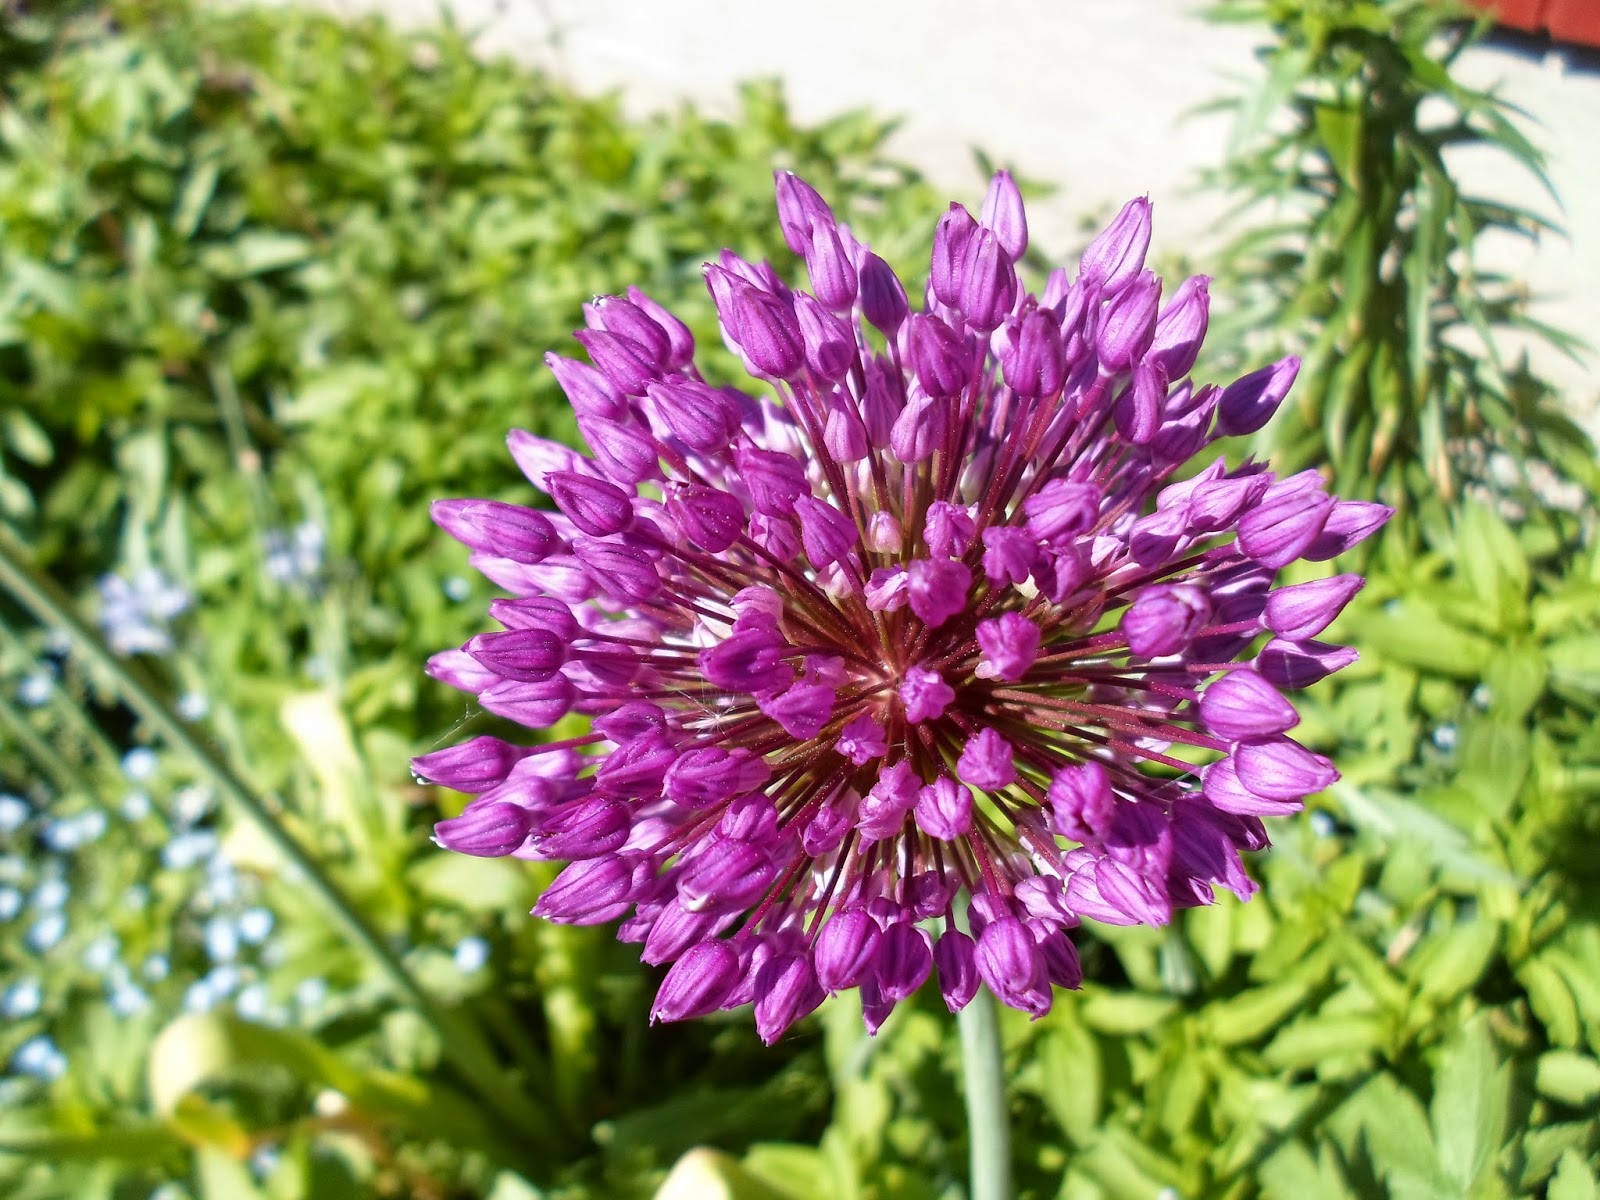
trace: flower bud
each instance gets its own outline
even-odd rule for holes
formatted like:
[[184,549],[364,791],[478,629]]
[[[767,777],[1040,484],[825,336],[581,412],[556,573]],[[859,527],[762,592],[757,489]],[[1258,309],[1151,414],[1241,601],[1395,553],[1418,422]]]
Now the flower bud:
[[672,435],[696,452],[709,454],[724,450],[738,431],[740,422],[738,409],[728,395],[699,381],[677,378],[670,378],[649,385],[646,392],[656,414]]
[[802,293],[796,297],[795,312],[803,345],[806,364],[815,375],[829,382],[838,382],[846,376],[855,356],[855,345],[851,328],[845,321],[829,312],[819,301]]
[[959,301],[956,306],[973,329],[986,334],[999,327],[1015,304],[1018,284],[1015,269],[993,232],[981,228],[974,231],[967,239],[960,268]]
[[1321,532],[1302,555],[1310,561],[1327,561],[1351,549],[1373,533],[1393,516],[1394,510],[1388,506],[1371,502],[1338,500],[1334,505]]
[[629,395],[642,395],[646,385],[660,374],[659,364],[647,348],[630,338],[601,330],[585,329],[574,334],[575,339],[584,347],[596,367],[622,392]]
[[1128,370],[1143,357],[1153,342],[1162,281],[1151,272],[1146,271],[1137,276],[1111,299],[1101,317],[1096,339],[1096,349],[1102,370],[1114,374]]
[[1356,661],[1359,656],[1354,649],[1312,641],[1297,643],[1275,639],[1266,645],[1256,659],[1256,668],[1264,678],[1277,687],[1289,689],[1302,689],[1310,686]]
[[1296,801],[1327,788],[1340,777],[1328,759],[1304,748],[1290,738],[1276,736],[1249,740],[1239,744],[1231,758],[1240,783],[1256,795],[1273,800]]
[[1013,748],[997,730],[987,726],[969,741],[959,757],[956,770],[959,778],[975,787],[985,791],[1000,791],[1017,780]]
[[1285,398],[1297,375],[1301,362],[1297,356],[1289,356],[1273,364],[1246,375],[1230,384],[1223,391],[1218,405],[1217,436],[1237,436],[1256,432],[1267,424]]
[[1321,580],[1283,587],[1271,593],[1266,602],[1264,622],[1269,630],[1288,641],[1299,642],[1312,638],[1326,629],[1364,585],[1364,578],[1355,574],[1345,574]]
[[626,405],[620,392],[602,372],[588,364],[548,352],[543,358],[577,414],[617,419],[625,415]]
[[572,862],[561,871],[541,895],[533,910],[533,915],[556,923],[588,925],[603,924],[618,918],[628,909],[634,887],[632,863],[616,855]]
[[818,192],[792,172],[777,170],[774,174],[778,216],[784,240],[793,254],[803,256],[810,250],[813,222],[820,221],[831,226],[835,220],[831,209]]
[[539,682],[527,683],[511,680],[499,682],[479,693],[479,702],[486,711],[530,728],[548,728],[563,718],[571,709],[575,692],[572,682],[563,674],[557,673]]
[[632,525],[634,514],[630,496],[616,485],[572,472],[551,472],[546,478],[546,489],[561,510],[581,532],[596,537],[603,537],[621,532]]
[[817,978],[821,987],[829,993],[857,986],[874,971],[882,934],[876,922],[862,908],[851,908],[837,913],[824,923],[817,936],[813,953]]
[[761,787],[770,778],[771,772],[762,759],[741,747],[729,751],[713,745],[687,751],[675,761],[664,777],[664,794],[673,801],[693,809],[707,809]]
[[1030,311],[1007,324],[1005,338],[999,355],[1004,382],[1020,395],[1029,398],[1050,397],[1060,391],[1065,381],[1065,361],[1060,327],[1052,313],[1043,308]]
[[1049,1011],[1052,999],[1042,957],[1028,928],[1014,916],[991,921],[984,929],[976,945],[975,962],[979,974],[998,998],[1007,1005],[1028,1013],[1036,1019]]
[[1147,363],[1161,369],[1168,380],[1180,379],[1189,372],[1197,358],[1208,326],[1209,306],[1208,276],[1198,275],[1186,278],[1162,310],[1156,324],[1154,338],[1146,357]]
[[912,611],[932,629],[940,626],[964,610],[972,583],[971,570],[963,563],[952,560],[933,560],[917,559],[908,566],[907,594]]
[[892,339],[909,313],[909,306],[903,285],[888,264],[879,255],[868,253],[863,260],[859,272],[859,298],[864,318],[887,337]]
[[846,253],[832,218],[820,220],[812,218],[810,222],[808,244],[803,254],[807,266],[816,300],[827,309],[837,313],[847,312],[855,302],[858,284],[857,272]]
[[948,1009],[952,1013],[961,1011],[974,997],[980,982],[975,959],[976,945],[969,936],[953,928],[947,928],[934,946],[933,959],[939,975],[941,992]]
[[1160,658],[1180,653],[1208,622],[1211,616],[1211,605],[1205,593],[1192,585],[1157,585],[1143,589],[1124,615],[1120,627],[1128,639],[1129,648],[1133,653],[1150,658]]
[[542,682],[555,673],[566,659],[566,646],[560,639],[541,629],[531,628],[475,635],[463,648],[479,662],[504,678],[529,683]]
[[845,560],[859,546],[859,534],[852,518],[831,505],[806,494],[795,500],[795,511],[800,521],[803,545],[810,562],[819,570]]
[[666,511],[690,544],[711,553],[720,553],[734,544],[744,531],[745,519],[744,506],[735,496],[704,485],[674,484],[669,489]]
[[455,539],[473,550],[522,563],[538,563],[560,547],[560,539],[548,518],[531,509],[491,500],[455,499],[435,501],[430,508],[433,520]]
[[665,330],[642,310],[629,301],[612,296],[601,296],[582,306],[585,322],[590,329],[605,332],[630,341],[641,351],[641,357],[657,372],[663,369],[671,347]]
[[966,349],[963,337],[937,317],[924,314],[914,314],[909,318],[910,340],[910,361],[917,378],[929,395],[943,397],[957,396],[967,384],[968,365]]
[[808,741],[816,737],[832,715],[835,696],[834,689],[821,685],[798,683],[775,696],[758,698],[758,705],[761,711],[777,723],[790,736],[802,741]]
[[708,941],[691,947],[670,968],[663,979],[651,1011],[651,1022],[684,1020],[706,1015],[718,1009],[739,978],[742,970],[738,955],[726,941]]
[[1101,763],[1092,760],[1079,765],[1060,769],[1054,777],[1047,794],[1050,810],[1050,828],[1062,837],[1082,843],[1097,843],[1110,827],[1115,806],[1115,799],[1108,774]]
[[619,483],[631,485],[659,475],[659,456],[654,440],[633,424],[579,415],[577,419],[579,430],[595,457],[595,463],[608,478]]
[[1064,549],[1093,527],[1098,519],[1102,493],[1094,484],[1057,479],[1050,482],[1024,501],[1023,509],[1027,517],[1027,531],[1048,546]]
[[1228,742],[1282,733],[1298,724],[1299,718],[1292,705],[1269,683],[1253,670],[1238,669],[1226,673],[1207,688],[1200,702],[1200,717],[1215,735]]
[[904,921],[897,921],[885,927],[880,945],[876,979],[884,1000],[892,1004],[908,998],[918,990],[931,974],[933,964],[929,934],[919,927]]
[[1041,641],[1041,632],[1034,622],[1018,613],[1008,612],[996,618],[983,621],[978,624],[975,635],[983,655],[975,672],[979,678],[1003,680],[1013,682],[1020,680],[1037,658]]
[[1334,505],[1333,500],[1320,491],[1304,490],[1281,493],[1275,488],[1268,492],[1262,503],[1244,514],[1238,524],[1238,545],[1245,555],[1264,566],[1279,569],[1300,557],[1322,532]]
[[661,364],[664,369],[670,371],[680,370],[694,360],[695,343],[692,334],[686,325],[666,309],[636,287],[629,286],[626,293],[629,300],[664,332],[668,347]]
[[460,816],[435,823],[434,838],[445,848],[476,857],[503,857],[518,849],[527,838],[534,814],[519,805],[509,803],[477,801],[469,805]]
[[1167,391],[1167,376],[1161,368],[1146,360],[1133,365],[1131,381],[1122,390],[1113,404],[1113,418],[1117,430],[1133,445],[1146,445],[1154,439],[1160,428]]
[[626,605],[638,604],[650,600],[660,591],[661,581],[655,566],[643,552],[630,546],[582,538],[574,542],[574,553],[583,571],[604,594]]
[[972,829],[973,797],[969,788],[945,775],[940,775],[934,782],[920,789],[914,809],[915,823],[927,836],[944,841],[956,841]]
[[793,456],[785,452],[763,450],[751,445],[741,445],[736,448],[735,454],[739,475],[749,492],[754,507],[758,513],[770,516],[785,516],[793,512],[796,501],[810,491],[803,465]]
[[985,229],[992,230],[1008,257],[1014,262],[1021,260],[1028,244],[1028,228],[1023,200],[1019,188],[1010,172],[1001,170],[994,175],[980,212],[979,222]]
[[1086,249],[1080,261],[1078,285],[1100,290],[1105,295],[1115,294],[1136,277],[1142,269],[1151,234],[1151,210],[1149,200],[1141,197],[1127,203],[1112,222]]
[[930,286],[940,302],[952,308],[960,308],[962,272],[967,244],[979,227],[968,212],[961,204],[952,203],[949,210],[938,222],[934,235],[930,276]]
[[773,957],[761,967],[755,982],[755,1016],[758,1034],[766,1045],[773,1045],[790,1026],[817,1008],[825,997],[808,957],[800,954],[786,954]]

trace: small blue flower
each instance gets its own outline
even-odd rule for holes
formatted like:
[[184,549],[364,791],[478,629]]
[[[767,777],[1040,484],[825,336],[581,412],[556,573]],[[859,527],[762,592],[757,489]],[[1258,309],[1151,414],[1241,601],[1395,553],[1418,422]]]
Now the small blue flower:
[[67,920],[64,914],[59,911],[50,911],[35,922],[28,934],[28,943],[37,952],[43,954],[54,948],[65,937],[67,930]]
[[17,982],[7,989],[0,999],[0,1013],[10,1019],[22,1019],[33,1015],[38,1012],[42,1004],[42,986],[36,978],[27,978]]
[[145,746],[137,746],[127,752],[122,759],[122,769],[127,776],[136,782],[142,782],[151,778],[159,767],[159,757],[152,748]]
[[458,970],[465,974],[471,974],[481,969],[488,961],[490,950],[488,942],[483,937],[469,936],[458,943],[454,952],[454,961]]
[[0,794],[0,833],[13,833],[22,827],[31,815],[31,811],[27,803],[17,796],[9,794]]
[[238,967],[231,964],[224,964],[214,967],[203,980],[215,998],[221,1000],[232,994],[242,983],[242,975]]
[[178,714],[185,720],[192,722],[203,720],[208,714],[210,709],[209,701],[204,693],[196,691],[189,691],[180,696],[176,706]]
[[213,962],[222,963],[230,962],[237,957],[239,949],[239,938],[237,929],[231,919],[219,914],[208,919],[205,925],[203,937],[207,953]]
[[26,707],[34,708],[42,706],[49,702],[53,688],[53,678],[47,670],[39,668],[25,676],[18,687],[17,695],[19,703]]
[[148,955],[141,966],[141,973],[146,980],[153,982],[158,982],[167,978],[170,972],[170,962],[165,955],[158,953]]
[[124,819],[130,822],[136,822],[142,820],[150,814],[152,807],[149,796],[145,792],[135,791],[126,795],[120,804],[120,812]]
[[302,1010],[314,1010],[320,1007],[326,999],[328,989],[325,980],[319,977],[312,977],[303,980],[296,986],[294,996],[296,1002]]
[[108,971],[116,960],[120,945],[117,938],[110,934],[102,934],[91,941],[83,951],[82,962],[86,969],[98,974],[102,974]]
[[443,590],[447,598],[456,602],[463,602],[471,596],[471,587],[468,580],[460,576],[450,576],[443,582]]
[[208,1012],[216,1005],[217,999],[205,979],[193,983],[186,989],[183,1001],[183,1007],[187,1012],[199,1014]]
[[18,1048],[12,1057],[12,1067],[17,1073],[34,1077],[48,1082],[59,1078],[66,1071],[67,1061],[50,1036],[41,1034],[29,1039]]
[[146,993],[130,982],[113,988],[109,998],[109,1003],[116,1016],[127,1017],[137,1014],[149,1006],[149,999]]
[[248,1020],[257,1021],[262,1020],[268,1011],[270,998],[267,986],[263,983],[257,982],[244,987],[239,993],[235,1001],[235,1009],[238,1015]]
[[172,795],[171,810],[173,823],[181,827],[192,826],[201,820],[213,807],[214,797],[208,785],[194,783],[177,789]]
[[260,945],[270,934],[276,921],[272,911],[262,906],[254,906],[241,913],[237,922],[237,927],[241,940],[252,945]]
[[33,905],[37,910],[44,912],[62,908],[70,897],[71,887],[63,880],[58,877],[50,877],[41,882],[35,890],[33,897]]
[[0,921],[9,921],[19,914],[24,904],[24,896],[18,889],[10,887],[0,887]]

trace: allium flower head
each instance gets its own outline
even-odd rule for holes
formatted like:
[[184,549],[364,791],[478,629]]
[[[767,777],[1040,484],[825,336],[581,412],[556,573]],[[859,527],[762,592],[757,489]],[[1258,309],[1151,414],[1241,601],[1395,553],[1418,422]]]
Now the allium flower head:
[[[1295,559],[1331,560],[1381,525],[1387,508],[1332,498],[1314,471],[1279,479],[1259,464],[1216,461],[1178,484],[1172,475],[1219,436],[1258,429],[1282,400],[1298,364],[1292,358],[1221,388],[1189,379],[1207,323],[1207,279],[1190,278],[1162,305],[1160,280],[1144,267],[1150,205],[1134,200],[1085,252],[1074,280],[1058,269],[1036,297],[1018,279],[1027,223],[1014,182],[1002,172],[977,220],[957,204],[937,223],[926,303],[914,312],[896,275],[797,177],[778,176],[779,225],[810,273],[812,292],[789,289],[773,268],[725,252],[705,269],[726,344],[752,376],[748,387],[713,386],[698,372],[689,330],[637,289],[586,306],[585,362],[550,356],[591,453],[513,431],[510,451],[558,512],[472,499],[439,502],[435,519],[474,552],[473,563],[512,596],[489,607],[500,627],[430,660],[432,676],[477,695],[484,709],[537,730],[574,711],[593,719],[589,735],[537,746],[484,737],[415,760],[420,777],[477,796],[435,836],[460,853],[566,861],[534,913],[564,923],[617,921],[651,964],[669,964],[653,1016],[669,1021],[753,1003],[758,1031],[769,1043],[833,991],[858,988],[872,1030],[936,971],[952,1010],[986,984],[1003,1002],[1037,1016],[1081,976],[1068,931],[1082,921],[1161,925],[1178,908],[1212,902],[1214,886],[1252,894],[1239,852],[1267,845],[1261,817],[1291,812],[1337,777],[1331,764],[1287,736],[1298,718],[1285,695],[1347,665],[1354,653],[1314,640],[1361,584],[1354,576],[1272,590],[1277,571]],[[964,895],[971,934],[956,927]]]

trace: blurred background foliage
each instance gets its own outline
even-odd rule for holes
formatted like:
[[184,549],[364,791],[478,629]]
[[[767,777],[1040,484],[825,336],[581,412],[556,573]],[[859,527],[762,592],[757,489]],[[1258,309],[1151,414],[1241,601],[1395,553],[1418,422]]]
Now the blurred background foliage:
[[[407,757],[457,735],[471,714],[419,671],[425,656],[476,631],[489,592],[427,520],[427,501],[449,495],[527,496],[502,442],[509,427],[572,432],[542,354],[563,347],[589,295],[636,282],[718,344],[698,265],[721,245],[784,262],[771,212],[771,169],[800,170],[901,270],[918,276],[941,197],[882,150],[890,124],[865,114],[797,128],[774,85],[752,85],[730,123],[684,111],[642,123],[507,62],[476,59],[457,30],[398,35],[379,22],[132,1],[0,5],[0,548],[7,563],[0,642],[0,1192],[23,1199],[320,1200],[348,1197],[902,1198],[963,1195],[966,1151],[955,1032],[936,996],[906,1007],[872,1040],[844,998],[770,1052],[742,1018],[648,1027],[653,975],[607,931],[529,922],[541,868],[436,854],[425,837],[445,798],[412,784]],[[1213,329],[1212,371],[1286,347],[1307,354],[1298,403],[1249,447],[1291,466],[1329,462],[1342,494],[1379,495],[1407,513],[1369,557],[1370,584],[1340,627],[1363,661],[1307,696],[1304,730],[1345,772],[1305,819],[1279,823],[1257,901],[1193,911],[1167,930],[1096,929],[1081,938],[1088,982],[1037,1024],[1007,1014],[1019,1194],[1068,1200],[1596,1197],[1600,1121],[1600,553],[1594,545],[1594,451],[1525,361],[1511,362],[1497,339],[1529,328],[1515,283],[1471,269],[1475,238],[1487,227],[1546,230],[1544,217],[1458,193],[1446,148],[1474,138],[1532,171],[1539,158],[1501,101],[1453,82],[1450,56],[1474,32],[1436,4],[1275,0],[1219,13],[1260,27],[1267,73],[1261,92],[1241,100],[1236,153],[1214,181],[1248,202],[1213,292],[1242,302]]]

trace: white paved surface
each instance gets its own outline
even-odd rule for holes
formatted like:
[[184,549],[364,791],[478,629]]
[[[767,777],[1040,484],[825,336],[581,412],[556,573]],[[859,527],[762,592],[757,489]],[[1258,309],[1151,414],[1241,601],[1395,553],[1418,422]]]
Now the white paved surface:
[[[543,66],[584,91],[621,89],[630,110],[647,113],[689,98],[713,112],[732,115],[738,81],[767,75],[783,78],[797,119],[810,122],[857,106],[905,119],[890,148],[970,205],[982,198],[971,149],[981,146],[997,161],[1061,189],[1030,209],[1036,243],[1063,256],[1081,246],[1083,218],[1107,215],[1133,194],[1149,193],[1155,204],[1157,252],[1187,251],[1200,269],[1223,204],[1193,194],[1196,173],[1222,159],[1228,127],[1221,117],[1184,118],[1193,109],[1255,76],[1254,29],[1215,26],[1198,18],[1193,0],[650,0],[442,0],[490,53],[506,52]],[[1550,174],[1566,210],[1558,214],[1536,184],[1495,162],[1469,158],[1457,164],[1469,186],[1555,214],[1572,234],[1535,249],[1495,247],[1490,263],[1528,279],[1541,317],[1600,340],[1600,71],[1563,70],[1563,61],[1478,48],[1462,66],[1465,82],[1481,85],[1501,80],[1506,95],[1534,115],[1530,133],[1550,157]],[[1595,366],[1544,355],[1538,366],[1568,390],[1574,409],[1585,411],[1600,395]],[[408,23],[434,19],[441,0],[322,0],[343,11],[379,8]]]

